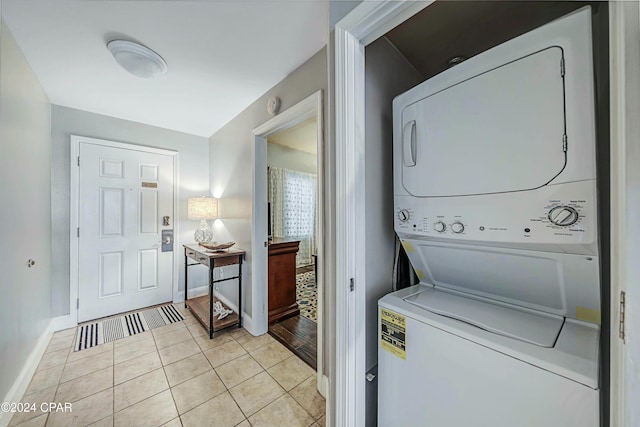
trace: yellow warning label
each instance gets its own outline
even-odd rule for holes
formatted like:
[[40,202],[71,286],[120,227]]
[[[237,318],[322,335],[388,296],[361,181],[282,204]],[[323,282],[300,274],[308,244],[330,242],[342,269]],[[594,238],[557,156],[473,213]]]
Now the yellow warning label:
[[380,339],[381,347],[398,357],[406,360],[406,317],[381,307],[380,310]]
[[601,312],[598,310],[590,309],[585,307],[577,306],[576,309],[576,318],[581,320],[594,323],[601,324]]
[[414,247],[411,242],[407,241],[403,241],[402,244],[406,252],[413,252],[415,251]]
[[416,269],[415,272],[419,279],[425,279],[425,275],[423,271],[418,269]]

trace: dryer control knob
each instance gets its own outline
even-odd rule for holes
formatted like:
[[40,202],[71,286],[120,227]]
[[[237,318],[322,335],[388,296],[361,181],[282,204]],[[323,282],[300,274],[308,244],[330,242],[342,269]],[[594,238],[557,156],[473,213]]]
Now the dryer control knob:
[[559,205],[551,209],[548,215],[549,220],[554,224],[560,226],[569,226],[577,222],[579,218],[579,214],[575,208],[568,206],[563,205]]
[[444,222],[440,221],[439,221],[434,224],[434,230],[440,233],[443,233],[445,230],[446,232],[446,225]]
[[398,214],[398,217],[401,222],[407,222],[410,218],[410,212],[406,209],[401,209]]
[[462,223],[458,222],[454,222],[451,226],[451,228],[453,232],[458,234],[463,232],[464,230],[464,226]]

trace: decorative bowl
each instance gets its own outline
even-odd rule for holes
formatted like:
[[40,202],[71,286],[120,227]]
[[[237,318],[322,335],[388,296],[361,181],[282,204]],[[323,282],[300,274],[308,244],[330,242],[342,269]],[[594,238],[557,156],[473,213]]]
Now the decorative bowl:
[[210,242],[208,243],[200,243],[200,245],[210,250],[215,251],[222,251],[227,249],[235,245],[235,242],[220,243],[214,242]]

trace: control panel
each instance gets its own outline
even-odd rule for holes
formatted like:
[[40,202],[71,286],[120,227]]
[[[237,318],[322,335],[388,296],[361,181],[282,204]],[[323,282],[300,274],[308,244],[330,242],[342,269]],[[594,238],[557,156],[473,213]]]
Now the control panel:
[[398,234],[431,237],[443,239],[566,245],[589,245],[595,243],[596,229],[596,201],[595,181],[591,180],[544,187],[534,190],[476,196],[420,198],[408,196],[395,196],[396,215],[395,228]]

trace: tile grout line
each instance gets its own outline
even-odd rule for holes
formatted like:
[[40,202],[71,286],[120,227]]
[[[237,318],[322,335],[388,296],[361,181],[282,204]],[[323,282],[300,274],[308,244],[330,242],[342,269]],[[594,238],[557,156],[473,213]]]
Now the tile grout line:
[[[226,391],[234,402],[240,411],[243,415],[245,420],[251,425],[252,425],[247,416],[242,409],[230,390],[219,375],[216,370],[211,363],[212,362],[207,359],[214,372],[218,377],[225,388]],[[244,354],[249,354],[245,348],[230,334],[230,338],[237,344],[247,353]],[[236,357],[236,358],[223,364],[218,366],[222,366],[228,363],[238,359],[240,357]],[[242,423],[242,422],[235,424],[237,425]],[[206,354],[205,357],[206,359]]]
[[[154,343],[155,347],[156,345],[156,350],[160,359],[161,368],[164,375],[170,395],[174,404],[174,407],[176,411],[177,418],[179,419],[180,425],[182,425],[182,419],[180,418],[180,414],[172,392],[170,384],[166,372],[165,367],[159,353],[160,350],[157,343],[155,334],[151,332]],[[165,391],[166,390],[162,390],[162,391],[154,395],[147,398],[140,402],[136,403],[137,404],[142,402],[152,397]],[[172,419],[167,422],[169,422],[174,419]],[[188,333],[190,333],[187,328]],[[186,324],[185,327],[186,329]]]
[[[64,375],[64,371],[67,366],[67,362],[69,359],[69,355],[73,349],[74,345],[76,341],[76,337],[78,334],[78,328],[76,325],[76,330],[73,335],[73,339],[71,341],[71,346],[67,350],[67,357],[64,358],[64,363],[62,367],[62,371],[60,374],[60,378],[58,378],[58,383],[56,386],[56,390],[53,394],[53,399],[54,403],[58,394],[58,390],[60,387],[60,381],[62,381],[62,375]],[[49,422],[49,418],[51,414],[50,410],[46,415],[44,422],[45,427]],[[49,344],[51,344],[51,341],[55,335],[55,331],[54,334],[49,341]],[[40,359],[40,363],[42,363],[42,359]],[[47,353],[45,349],[45,354]]]
[[[58,400],[56,399],[61,383],[62,377],[66,368],[71,351],[74,347],[78,331],[78,327],[76,326],[70,348],[68,348],[68,352],[64,362],[63,369],[61,373],[56,386],[56,390],[54,394],[53,401],[55,402]],[[45,427],[48,423],[51,415],[51,412],[48,412],[45,421]]]
[[[249,417],[254,415],[281,398],[285,395],[287,395],[293,399],[313,421],[310,426],[314,424],[317,421],[315,417],[296,399],[267,371],[248,351],[247,353],[262,369],[267,375],[269,375],[283,391],[283,393],[270,402],[265,405],[257,410],[255,412],[248,416],[246,414],[242,409],[230,391],[230,389],[228,389],[230,395],[245,416],[245,419],[252,425],[250,421],[249,422]],[[261,372],[232,387],[235,388],[243,384],[261,374]],[[313,376],[311,375],[295,386],[292,389],[298,386]],[[288,359],[287,358],[273,365],[272,367]],[[254,351],[258,349],[262,347],[257,347]]]
[[115,359],[116,346],[114,342],[112,350],[113,351],[112,358],[113,356],[112,374],[112,414],[112,424],[111,422],[112,427],[115,427],[116,422],[115,413],[115,396],[116,392],[115,387],[115,373],[116,357]]
[[[63,368],[59,378],[56,385],[55,384],[56,389],[54,392],[52,400],[55,402],[58,389],[60,385],[60,381],[69,356],[69,352],[73,347],[73,342],[75,342],[75,338],[77,333],[77,327],[74,334],[71,346],[67,348],[67,356],[65,357],[65,361],[61,364]],[[55,336],[55,331],[48,343],[44,353],[40,360],[39,365],[42,363],[42,360],[47,353],[47,350]],[[45,419],[45,427],[49,419],[50,412],[47,411]],[[30,384],[33,380],[33,377],[39,372],[38,368],[36,366],[36,370],[33,375],[31,379]],[[20,424],[30,421],[39,417],[35,417],[30,420],[24,421]],[[48,369],[52,369],[57,367],[61,365],[58,365],[47,368]],[[9,421],[9,425],[15,415],[14,414]],[[33,392],[29,394],[37,393],[37,392]],[[38,391],[39,392],[47,389],[45,389]],[[60,350],[55,351],[61,351],[65,349]],[[45,368],[42,371],[46,370]],[[27,388],[28,391],[28,385]]]
[[[180,411],[174,397],[172,389],[173,388],[170,383],[166,372],[166,368],[161,359],[161,364],[166,381],[167,381],[168,389],[172,398],[173,403],[176,410],[177,417],[181,426],[183,425],[181,416]],[[184,325],[190,336],[195,340],[190,330]],[[196,344],[200,350],[201,353],[203,351],[202,350],[196,342]],[[176,363],[180,361],[176,361],[172,363]],[[159,358],[159,348],[158,351],[157,349]],[[155,341],[155,334],[154,336],[154,343]],[[167,366],[171,365],[170,363],[169,365],[165,365]],[[157,348],[157,344],[156,342],[156,346]],[[189,356],[187,357],[191,357],[193,356]],[[179,360],[183,360],[185,359],[181,359]],[[183,317],[185,317],[184,314]],[[169,422],[171,421],[170,419]]]

